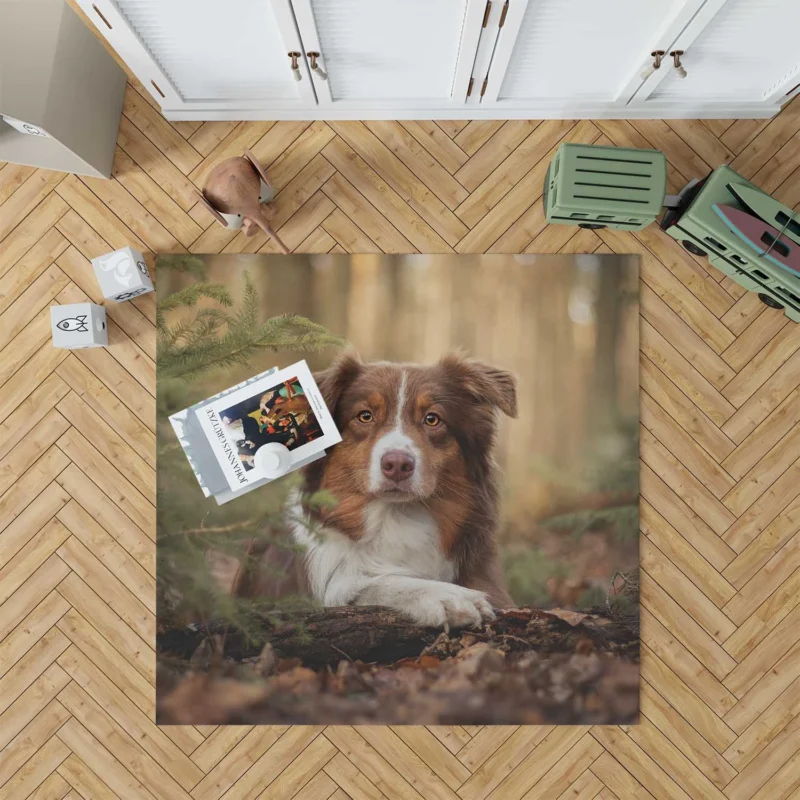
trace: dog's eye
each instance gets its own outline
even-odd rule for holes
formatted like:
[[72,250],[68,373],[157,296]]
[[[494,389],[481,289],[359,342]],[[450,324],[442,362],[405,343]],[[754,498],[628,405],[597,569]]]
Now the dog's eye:
[[438,426],[441,422],[441,419],[439,415],[433,412],[430,412],[424,416],[424,421],[427,426],[434,427]]
[[357,418],[360,422],[365,423],[369,423],[373,421],[373,415],[371,411],[367,410],[362,410],[357,414]]

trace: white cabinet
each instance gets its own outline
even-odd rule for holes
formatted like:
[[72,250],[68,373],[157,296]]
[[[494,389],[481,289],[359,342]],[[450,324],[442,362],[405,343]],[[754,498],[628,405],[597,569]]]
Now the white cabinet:
[[800,87],[800,47],[796,41],[800,19],[800,0],[670,0],[656,3],[633,0],[517,0],[516,11],[520,21],[499,31],[481,107],[494,106],[499,116],[514,115],[524,106],[532,116],[579,116],[724,117],[769,116]]
[[626,103],[641,82],[642,54],[651,52],[648,43],[675,36],[690,19],[704,0],[673,0],[669,2],[650,3],[639,0],[523,0],[515,4],[517,15],[525,8],[518,25],[506,24],[500,32],[483,101],[510,107],[533,103],[565,108]]
[[312,79],[320,109],[372,107],[389,110],[413,107],[443,108],[454,104],[463,106],[487,0],[403,0],[397,3],[374,0],[291,0],[305,55],[310,64],[312,55],[323,72],[313,71]]
[[674,68],[659,69],[640,89],[634,98],[634,105],[689,104],[699,110],[710,104],[746,102],[776,102],[796,90],[800,79],[800,42],[797,37],[800,20],[800,0],[710,0],[669,46],[669,51],[683,51],[680,58],[687,76],[681,79]]
[[301,50],[302,45],[296,29],[289,0],[115,0],[84,2],[80,4],[124,60],[164,109],[190,118],[193,113],[234,112],[309,108],[316,103],[304,60],[298,62],[301,80],[296,80],[288,53]]
[[[273,119],[414,118],[769,117],[800,88],[800,54],[796,33],[800,25],[800,0],[403,0],[76,0],[172,119]],[[651,68],[655,51],[664,52],[658,69]]]

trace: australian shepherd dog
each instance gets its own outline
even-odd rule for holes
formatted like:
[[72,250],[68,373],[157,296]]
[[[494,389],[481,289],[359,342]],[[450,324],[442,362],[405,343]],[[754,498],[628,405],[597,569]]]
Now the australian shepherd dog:
[[432,366],[383,362],[367,363],[347,353],[315,379],[344,439],[324,457],[305,468],[305,495],[325,488],[339,501],[332,507],[310,512],[299,500],[292,513],[292,536],[306,548],[305,574],[313,596],[326,607],[351,604],[388,606],[423,625],[441,627],[476,626],[494,617],[493,609],[513,606],[499,563],[495,537],[498,517],[498,471],[493,459],[498,411],[515,418],[517,411],[515,378],[509,373],[453,353]]

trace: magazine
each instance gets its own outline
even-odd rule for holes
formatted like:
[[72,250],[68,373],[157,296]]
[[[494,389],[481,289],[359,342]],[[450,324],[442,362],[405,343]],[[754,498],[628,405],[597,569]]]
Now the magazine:
[[274,478],[263,470],[257,452],[265,445],[287,451],[285,474],[325,455],[326,448],[342,440],[305,360],[281,370],[272,369],[172,416],[170,420],[206,496],[215,496],[221,504]]

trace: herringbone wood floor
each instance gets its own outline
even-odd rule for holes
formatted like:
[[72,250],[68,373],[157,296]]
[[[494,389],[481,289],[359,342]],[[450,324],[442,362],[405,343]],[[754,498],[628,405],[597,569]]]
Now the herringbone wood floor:
[[[84,179],[10,164],[0,168],[0,798],[317,799],[406,798],[418,800],[678,798],[779,800],[800,795],[800,329],[651,227],[638,234],[545,226],[540,195],[544,172],[558,142],[566,140],[661,148],[669,155],[671,191],[725,161],[791,206],[800,206],[800,100],[772,121],[237,123],[167,123],[135,82],[128,87],[112,181]],[[276,229],[297,251],[630,252],[641,254],[642,584],[642,725],[623,728],[156,727],[153,723],[154,633],[154,295],[108,307],[110,348],[69,352],[51,347],[48,305],[100,297],[87,258],[127,244],[153,252],[275,251],[273,243],[227,233],[197,204],[194,190],[214,163],[252,147],[278,188]]]

